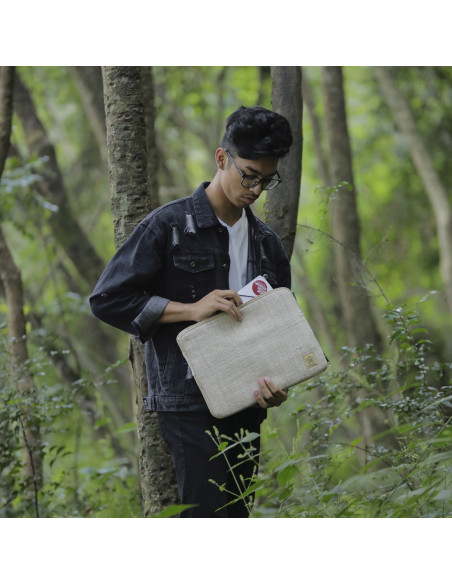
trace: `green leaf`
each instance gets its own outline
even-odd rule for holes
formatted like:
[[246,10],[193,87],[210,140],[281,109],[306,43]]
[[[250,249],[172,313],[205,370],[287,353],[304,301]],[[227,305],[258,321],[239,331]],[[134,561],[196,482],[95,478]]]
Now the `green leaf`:
[[196,507],[196,505],[178,504],[180,505],[173,505],[169,506],[164,509],[159,513],[150,517],[151,518],[165,518],[174,517],[178,515],[182,512],[189,508]]
[[97,420],[94,425],[94,428],[97,429],[106,425],[107,423],[107,419],[105,418],[101,418]]
[[250,442],[258,438],[259,438],[260,434],[255,432],[251,432],[249,433],[241,439],[240,438],[240,443],[245,443]]
[[293,478],[296,474],[298,469],[295,465],[289,465],[284,468],[278,473],[277,477],[277,481],[280,486],[283,486]]
[[136,424],[135,422],[132,422],[128,423],[123,426],[116,431],[116,434],[123,434],[131,431],[136,430]]

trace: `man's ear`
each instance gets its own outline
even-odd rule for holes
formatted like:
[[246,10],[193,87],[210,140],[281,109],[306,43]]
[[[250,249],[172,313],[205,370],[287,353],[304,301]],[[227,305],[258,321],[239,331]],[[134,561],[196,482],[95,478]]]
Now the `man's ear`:
[[226,168],[227,162],[227,155],[226,151],[222,148],[218,148],[215,153],[215,158],[217,165],[219,169],[223,170]]

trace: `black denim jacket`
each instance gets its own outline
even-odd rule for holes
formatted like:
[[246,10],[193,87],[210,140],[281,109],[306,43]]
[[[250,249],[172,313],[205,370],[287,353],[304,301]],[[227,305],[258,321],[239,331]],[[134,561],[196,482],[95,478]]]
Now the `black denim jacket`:
[[[211,206],[205,191],[209,183],[203,183],[191,196],[168,203],[149,214],[135,229],[129,238],[113,257],[102,274],[90,298],[91,313],[106,323],[139,337],[145,345],[145,355],[148,383],[148,397],[144,406],[155,411],[205,411],[207,406],[176,341],[177,334],[192,322],[158,325],[156,322],[170,300],[185,303],[196,302],[214,289],[229,289],[228,279],[230,259],[228,252],[229,242],[227,229],[220,224]],[[246,211],[249,224],[249,241],[247,282],[260,275],[267,278],[272,287],[290,287],[291,279],[289,261],[278,236],[252,213],[249,207]]]

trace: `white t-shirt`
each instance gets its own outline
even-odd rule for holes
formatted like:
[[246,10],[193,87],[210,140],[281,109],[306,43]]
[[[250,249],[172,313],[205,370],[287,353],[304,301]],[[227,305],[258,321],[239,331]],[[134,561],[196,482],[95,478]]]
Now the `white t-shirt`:
[[243,210],[241,218],[231,227],[219,219],[220,223],[228,229],[229,237],[229,254],[230,258],[229,281],[229,285],[230,289],[238,291],[246,284],[248,253],[248,222],[245,210]]

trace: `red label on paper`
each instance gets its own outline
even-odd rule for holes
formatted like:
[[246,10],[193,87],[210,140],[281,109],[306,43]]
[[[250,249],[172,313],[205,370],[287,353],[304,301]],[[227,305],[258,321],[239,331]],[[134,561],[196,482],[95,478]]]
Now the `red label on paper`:
[[256,280],[252,285],[252,289],[255,294],[259,295],[267,291],[267,285],[265,281],[263,280]]

